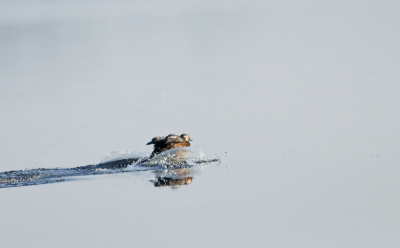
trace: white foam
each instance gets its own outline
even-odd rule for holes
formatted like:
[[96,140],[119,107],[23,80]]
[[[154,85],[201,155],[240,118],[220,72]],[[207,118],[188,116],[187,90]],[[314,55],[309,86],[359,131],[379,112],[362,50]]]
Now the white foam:
[[184,147],[182,148],[177,148],[168,150],[155,156],[154,158],[169,157],[181,158],[186,159],[200,159],[205,157],[204,153],[199,149],[190,147]]
[[100,162],[101,163],[103,163],[115,161],[125,159],[130,159],[134,158],[147,159],[150,157],[150,154],[146,152],[142,151],[132,150],[125,150],[121,151],[113,151],[108,153]]

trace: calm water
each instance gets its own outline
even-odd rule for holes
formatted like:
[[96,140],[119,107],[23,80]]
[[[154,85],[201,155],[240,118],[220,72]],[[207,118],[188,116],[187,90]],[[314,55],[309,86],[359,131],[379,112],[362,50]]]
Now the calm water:
[[188,133],[193,140],[192,147],[201,150],[207,158],[220,158],[220,163],[215,162],[192,168],[179,168],[172,174],[162,169],[131,170],[74,176],[58,183],[0,189],[0,236],[2,247],[316,247],[400,247],[400,142],[400,83],[400,34],[399,3],[395,1],[352,1],[340,2],[302,1],[160,1],[1,1],[0,7],[0,172],[15,171],[38,172],[38,168],[65,173],[82,166],[97,164],[111,154],[122,154],[124,150],[150,152],[152,147],[144,145],[157,135]]

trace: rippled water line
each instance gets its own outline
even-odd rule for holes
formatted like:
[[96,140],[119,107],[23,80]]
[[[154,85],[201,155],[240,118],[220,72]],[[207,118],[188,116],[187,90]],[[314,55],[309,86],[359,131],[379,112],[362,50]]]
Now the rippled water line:
[[[42,168],[15,171],[11,171],[0,173],[0,188],[16,187],[21,186],[37,185],[51,183],[75,180],[71,177],[81,176],[105,174],[121,173],[135,170],[132,168],[127,167],[132,164],[136,161],[132,159],[126,159],[124,160],[118,161],[95,165],[90,165],[73,168],[50,168],[52,169]],[[137,171],[143,170],[147,169],[142,167],[137,169]]]

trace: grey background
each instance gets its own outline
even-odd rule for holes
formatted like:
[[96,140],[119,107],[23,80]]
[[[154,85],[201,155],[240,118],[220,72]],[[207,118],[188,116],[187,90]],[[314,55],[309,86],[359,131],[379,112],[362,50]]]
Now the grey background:
[[154,187],[148,183],[151,173],[129,173],[99,176],[80,181],[0,190],[0,238],[3,247],[251,247],[400,247],[399,157],[400,55],[400,3],[395,1],[159,1],[0,1],[0,171],[30,168],[73,167],[97,163],[110,151],[129,149],[151,151],[145,144],[156,135],[188,133],[194,140],[192,144],[210,157],[221,156],[221,165],[208,165],[192,184],[175,189]]

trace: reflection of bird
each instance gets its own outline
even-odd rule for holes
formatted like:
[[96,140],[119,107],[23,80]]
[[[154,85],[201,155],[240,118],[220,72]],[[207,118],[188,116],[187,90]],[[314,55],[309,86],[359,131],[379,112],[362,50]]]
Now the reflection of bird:
[[153,182],[155,187],[171,186],[174,188],[179,186],[191,184],[193,179],[193,177],[186,177],[177,179],[171,178],[164,178],[160,177],[155,180],[157,181],[151,181]]
[[155,156],[155,155],[171,149],[185,147],[190,147],[190,142],[188,141],[192,141],[189,136],[190,135],[184,134],[183,134],[179,136],[174,134],[171,134],[166,137],[159,136],[155,137],[149,142],[148,141],[147,145],[153,144],[154,145],[154,149],[150,157],[151,158]]

